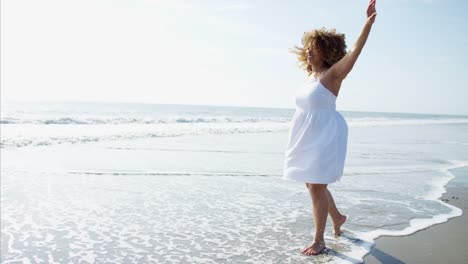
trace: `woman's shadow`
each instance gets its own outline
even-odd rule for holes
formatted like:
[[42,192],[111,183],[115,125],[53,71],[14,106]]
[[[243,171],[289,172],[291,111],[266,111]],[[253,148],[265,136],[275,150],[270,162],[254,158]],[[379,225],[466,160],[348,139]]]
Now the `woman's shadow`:
[[[377,264],[383,263],[385,264],[389,263],[396,264],[403,264],[406,263],[385,252],[379,249],[373,244],[367,241],[361,239],[356,236],[351,232],[346,230],[342,230],[341,237],[348,240],[355,245],[365,248],[368,248],[372,246],[371,251],[364,257],[371,256],[376,259],[368,260],[367,263],[372,264],[376,263]],[[362,262],[352,257],[334,250],[329,250],[332,251],[328,254],[332,254],[336,257],[348,261],[352,263],[365,263],[367,262]]]
[[373,260],[372,262],[370,261],[366,262],[369,264],[376,263],[386,263],[402,264],[406,263],[385,252],[381,250],[374,246],[371,250],[371,252],[367,255],[365,256],[369,256],[369,255],[375,258],[376,259],[375,263]]

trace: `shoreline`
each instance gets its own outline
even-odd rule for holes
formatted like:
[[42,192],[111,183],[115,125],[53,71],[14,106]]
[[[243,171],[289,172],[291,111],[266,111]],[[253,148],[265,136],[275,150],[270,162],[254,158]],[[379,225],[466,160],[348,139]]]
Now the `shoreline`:
[[382,236],[377,238],[371,250],[363,259],[365,264],[396,263],[468,263],[468,251],[465,250],[468,243],[468,237],[464,232],[468,223],[468,167],[450,170],[449,171],[456,177],[449,181],[445,187],[446,191],[439,199],[446,203],[460,208],[463,212],[461,216],[452,217],[445,222],[433,225],[406,236]]

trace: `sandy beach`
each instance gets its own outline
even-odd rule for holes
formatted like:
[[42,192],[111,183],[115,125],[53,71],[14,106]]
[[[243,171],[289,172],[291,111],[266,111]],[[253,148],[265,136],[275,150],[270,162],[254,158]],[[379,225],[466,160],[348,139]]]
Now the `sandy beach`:
[[468,252],[465,247],[468,243],[468,237],[466,234],[466,228],[468,224],[468,217],[466,213],[468,208],[468,168],[450,171],[457,177],[448,183],[446,187],[447,191],[440,199],[463,210],[463,215],[458,217],[451,218],[447,222],[435,225],[407,236],[397,237],[384,236],[377,239],[374,246],[371,251],[364,259],[364,263],[370,264],[389,263],[468,263]]

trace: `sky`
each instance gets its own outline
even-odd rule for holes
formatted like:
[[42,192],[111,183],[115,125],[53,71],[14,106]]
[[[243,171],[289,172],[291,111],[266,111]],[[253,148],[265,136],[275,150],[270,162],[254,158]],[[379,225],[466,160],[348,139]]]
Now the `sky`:
[[[294,94],[304,80],[306,72],[299,67],[295,55],[288,50],[300,45],[303,33],[320,27],[333,28],[346,35],[347,51],[352,48],[365,23],[368,0],[318,0],[298,1],[264,0],[85,0],[2,0],[1,8],[1,102],[30,101],[87,101],[270,107],[295,109]],[[364,111],[468,115],[468,26],[468,0],[376,0],[377,17],[366,43],[352,71],[343,82],[336,103],[338,111]]]

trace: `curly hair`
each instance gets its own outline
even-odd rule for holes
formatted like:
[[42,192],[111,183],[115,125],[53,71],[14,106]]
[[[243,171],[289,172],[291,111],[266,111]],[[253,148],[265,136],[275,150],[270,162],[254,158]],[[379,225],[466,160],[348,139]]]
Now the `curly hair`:
[[311,66],[307,62],[307,57],[306,50],[310,47],[320,50],[322,55],[325,67],[329,68],[338,61],[345,56],[347,52],[346,50],[345,35],[340,33],[336,33],[336,29],[327,30],[323,27],[320,29],[315,29],[311,31],[304,32],[302,39],[302,43],[303,47],[294,46],[295,50],[290,49],[290,52],[295,53],[299,62],[299,67],[307,71],[309,76],[312,74],[316,75],[317,73],[313,71]]

